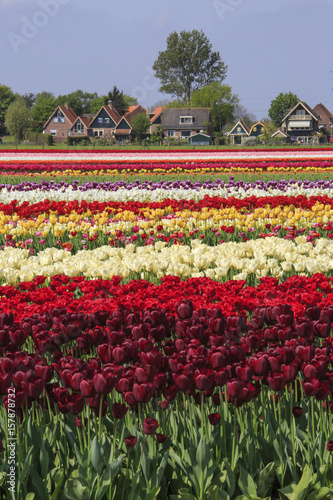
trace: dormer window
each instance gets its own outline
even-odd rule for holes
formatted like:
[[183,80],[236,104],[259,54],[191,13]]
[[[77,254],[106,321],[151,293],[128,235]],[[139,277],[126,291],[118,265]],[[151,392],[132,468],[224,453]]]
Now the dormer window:
[[181,116],[180,119],[180,124],[192,124],[194,120],[193,121],[193,116]]

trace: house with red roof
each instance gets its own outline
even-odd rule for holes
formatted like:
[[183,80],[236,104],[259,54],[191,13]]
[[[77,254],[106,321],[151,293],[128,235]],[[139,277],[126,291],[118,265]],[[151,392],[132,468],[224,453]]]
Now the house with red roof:
[[318,119],[318,126],[319,130],[323,128],[324,128],[329,132],[332,137],[333,133],[333,116],[331,112],[321,103],[319,104],[318,104],[313,108],[313,112],[317,115]]
[[53,136],[55,142],[61,142],[66,140],[68,136],[86,136],[90,135],[89,119],[85,116],[78,117],[72,108],[68,104],[56,106],[56,108],[44,125],[43,129],[43,133]]

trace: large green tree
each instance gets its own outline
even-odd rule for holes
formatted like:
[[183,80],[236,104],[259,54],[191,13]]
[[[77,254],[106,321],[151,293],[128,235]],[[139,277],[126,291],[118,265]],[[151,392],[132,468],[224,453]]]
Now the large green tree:
[[55,109],[56,105],[56,100],[54,94],[46,91],[42,91],[36,95],[35,103],[32,109],[33,126],[36,131],[41,132],[43,131],[43,126],[50,116]]
[[150,121],[148,117],[143,113],[140,113],[132,119],[131,126],[134,133],[135,137],[137,137],[140,142],[146,135],[150,125]]
[[194,90],[197,90],[215,81],[223,81],[226,76],[227,67],[222,61],[219,52],[212,50],[212,45],[206,36],[203,31],[194,30],[190,31],[172,32],[168,37],[166,42],[167,46],[166,50],[160,52],[153,66],[155,73],[155,77],[161,81],[160,91],[177,97],[189,104]]
[[222,132],[223,126],[234,118],[233,114],[235,106],[239,101],[238,96],[232,94],[232,87],[216,81],[200,89],[194,91],[192,95],[190,104],[194,107],[207,107],[211,108],[212,123],[214,131]]
[[108,101],[112,101],[112,105],[116,108],[118,112],[121,116],[125,114],[128,107],[123,92],[118,89],[116,85],[115,85],[112,90],[110,90],[106,96],[104,98],[104,104],[108,104]]
[[5,131],[5,116],[9,106],[15,99],[15,96],[10,87],[6,86],[7,85],[0,84],[0,133],[4,133]]
[[63,95],[59,95],[56,100],[56,105],[65,105],[66,102],[74,111],[78,116],[91,113],[91,105],[98,96],[96,92],[94,93],[85,92],[79,89],[75,91],[68,94]]
[[300,99],[296,95],[291,92],[287,93],[281,93],[271,102],[271,106],[268,112],[269,116],[277,127],[281,126],[283,119],[290,109],[291,109],[298,103]]
[[30,108],[26,104],[24,98],[20,97],[13,101],[9,106],[5,116],[5,122],[10,134],[14,136],[15,142],[17,143],[23,140],[25,131],[31,126],[32,116]]

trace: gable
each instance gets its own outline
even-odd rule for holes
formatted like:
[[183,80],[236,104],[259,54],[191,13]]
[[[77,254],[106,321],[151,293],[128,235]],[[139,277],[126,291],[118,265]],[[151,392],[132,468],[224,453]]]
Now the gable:
[[238,122],[232,129],[228,134],[229,135],[244,135],[248,136],[249,134],[248,130],[246,130],[244,123]]
[[256,122],[251,128],[249,135],[252,136],[256,137],[262,134],[265,128],[266,128],[264,124],[260,122]]
[[303,101],[299,101],[285,116],[282,121],[284,122],[284,121],[289,119],[294,115],[296,115],[297,111],[304,111],[306,115],[311,115],[311,116],[314,120],[318,121],[318,119],[315,114],[313,110],[304,102]]
[[116,123],[114,121],[107,112],[103,106],[93,120],[90,125],[90,127],[95,128],[110,128],[112,129],[116,127]]
[[125,118],[122,118],[118,124],[116,128],[117,130],[119,129],[126,130],[130,130],[131,128],[129,124],[128,123]]

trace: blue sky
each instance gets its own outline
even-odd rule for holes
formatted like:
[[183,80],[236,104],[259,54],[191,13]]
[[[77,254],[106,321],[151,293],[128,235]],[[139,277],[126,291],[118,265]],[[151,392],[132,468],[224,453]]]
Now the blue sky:
[[0,0],[0,48],[1,52],[0,83],[8,85],[16,92],[22,93],[46,90],[62,95],[78,89],[105,94],[115,85],[126,93],[137,97],[140,104],[147,107],[168,96],[158,93],[159,82],[153,78],[151,68],[160,50],[165,50],[167,37],[171,31],[202,29],[229,68],[225,82],[230,84],[244,106],[259,119],[266,116],[272,99],[279,93],[292,91],[311,106],[321,102],[333,112],[333,62],[331,58],[331,41],[333,9],[333,0],[169,0],[165,2],[157,0],[120,0]]

